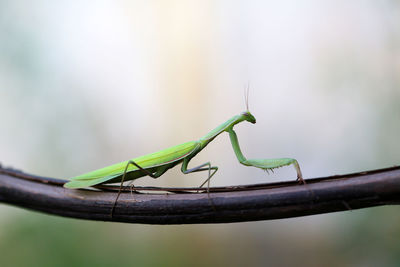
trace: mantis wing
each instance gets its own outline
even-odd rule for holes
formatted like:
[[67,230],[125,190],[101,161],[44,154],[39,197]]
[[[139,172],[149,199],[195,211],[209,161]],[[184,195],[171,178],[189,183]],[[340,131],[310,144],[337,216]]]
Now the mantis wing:
[[[189,155],[198,148],[199,144],[198,141],[191,141],[153,153],[132,159],[133,161],[144,169],[148,169],[150,172],[154,172],[158,168],[170,164],[172,167],[178,162]],[[119,177],[122,176],[129,161],[130,160],[119,163],[77,176],[69,179],[71,180],[63,186],[69,188],[82,188],[104,183]],[[139,172],[137,175],[131,176],[131,180],[139,177],[147,175],[134,166],[130,163],[126,173]]]

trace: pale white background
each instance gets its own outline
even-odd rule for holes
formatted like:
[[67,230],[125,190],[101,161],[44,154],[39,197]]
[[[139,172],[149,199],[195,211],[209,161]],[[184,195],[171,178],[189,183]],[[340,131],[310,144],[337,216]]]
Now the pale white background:
[[[292,157],[298,160],[306,178],[345,173],[397,165],[400,161],[400,146],[398,139],[400,128],[400,5],[395,1],[183,1],[170,1],[41,1],[0,1],[0,118],[1,122],[0,159],[2,165],[14,167],[38,175],[65,178],[201,137],[221,123],[245,109],[243,94],[244,86],[250,81],[250,110],[257,119],[257,124],[241,123],[236,128],[244,156],[258,158]],[[400,241],[392,232],[400,233],[398,208],[380,208],[276,221],[220,225],[174,226],[170,227],[96,223],[52,217],[2,205],[0,211],[0,249],[9,239],[17,240],[18,236],[3,232],[20,221],[26,221],[17,229],[36,228],[41,237],[40,224],[46,223],[62,231],[72,231],[78,240],[81,232],[94,227],[93,235],[114,244],[115,249],[128,256],[131,247],[157,247],[166,264],[186,263],[180,251],[199,251],[193,254],[186,253],[187,263],[202,255],[202,263],[232,263],[245,262],[256,265],[268,263],[294,263],[308,265],[329,261],[344,264],[362,265],[366,262],[396,263]],[[193,166],[209,161],[220,167],[211,185],[230,185],[296,179],[293,167],[281,168],[270,176],[258,169],[239,165],[226,134],[222,134],[192,161]],[[168,186],[198,186],[205,178],[204,174],[183,175],[177,167],[155,181],[149,178],[141,179],[137,184]],[[376,247],[365,248],[359,236],[374,239]],[[82,257],[61,237],[56,243],[65,245],[78,259]],[[147,265],[151,249],[138,254]],[[15,244],[15,249],[27,246],[31,240]],[[69,259],[58,257],[59,261],[70,264]],[[348,250],[347,244],[353,244],[354,252]],[[47,258],[36,261],[43,265]],[[163,247],[169,243],[181,245]],[[127,259],[122,256],[112,262]],[[49,237],[49,248],[54,240]]]

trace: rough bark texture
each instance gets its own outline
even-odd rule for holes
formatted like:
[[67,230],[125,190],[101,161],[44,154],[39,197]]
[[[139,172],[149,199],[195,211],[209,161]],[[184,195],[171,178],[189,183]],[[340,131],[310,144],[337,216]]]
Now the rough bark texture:
[[110,214],[116,195],[116,187],[106,186],[99,190],[75,190],[63,189],[62,184],[66,181],[36,176],[8,169],[0,169],[0,202],[6,203],[51,214],[82,219],[134,223],[163,224],[225,223],[276,219],[310,215],[400,203],[400,166],[384,169],[337,176],[307,179],[307,185],[301,185],[295,182],[289,182],[228,187],[211,188],[210,197],[204,191],[200,193],[181,188],[167,189],[176,193],[155,193],[149,190],[159,189],[153,187],[145,188],[147,193],[137,193],[131,194],[130,190],[126,190],[121,195],[116,206],[113,218]]

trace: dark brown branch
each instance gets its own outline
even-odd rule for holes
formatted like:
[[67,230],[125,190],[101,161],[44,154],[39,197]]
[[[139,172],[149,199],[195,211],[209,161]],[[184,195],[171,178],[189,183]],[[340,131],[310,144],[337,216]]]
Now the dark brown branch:
[[[0,168],[0,202],[7,203],[30,209],[68,217],[95,220],[136,223],[165,224],[221,223],[277,219],[325,213],[383,205],[400,204],[400,166],[372,171],[321,178],[307,179],[307,185],[300,185],[295,182],[288,182],[228,187],[211,188],[210,199],[205,192],[197,193],[192,191],[197,188],[175,188],[163,189],[164,193],[137,193],[131,194],[128,190],[122,193],[112,218],[110,214],[116,195],[115,187],[110,186],[102,187],[102,190],[73,190],[65,189],[61,186],[65,181],[61,180],[35,176],[12,170]],[[152,187],[142,188],[140,192],[161,189]],[[211,198],[214,207],[209,203]],[[165,191],[176,192],[172,194]]]

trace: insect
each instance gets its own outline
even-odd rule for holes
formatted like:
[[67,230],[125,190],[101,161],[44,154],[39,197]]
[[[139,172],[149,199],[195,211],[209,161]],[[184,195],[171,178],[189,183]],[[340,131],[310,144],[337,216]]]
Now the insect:
[[165,149],[157,152],[142,156],[106,167],[71,178],[63,187],[68,188],[75,189],[88,187],[106,183],[112,183],[121,182],[120,190],[116,199],[114,206],[121,192],[123,182],[136,179],[147,175],[153,178],[158,178],[168,170],[181,163],[181,171],[185,174],[204,171],[208,171],[208,176],[201,186],[208,182],[207,192],[209,192],[209,182],[212,177],[218,170],[218,166],[212,166],[209,161],[193,168],[188,168],[189,161],[194,157],[219,135],[225,131],[229,134],[232,146],[238,160],[242,165],[256,167],[266,171],[288,165],[293,165],[297,173],[297,180],[305,184],[299,165],[296,159],[290,158],[262,159],[246,159],[242,153],[239,144],[237,136],[233,128],[237,124],[246,121],[255,124],[257,119],[248,111],[247,97],[246,100],[246,106],[247,110],[229,119],[198,140],[188,142]]

